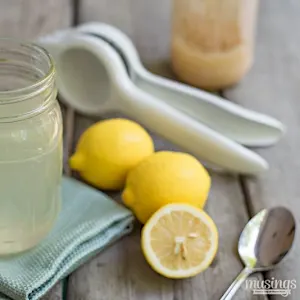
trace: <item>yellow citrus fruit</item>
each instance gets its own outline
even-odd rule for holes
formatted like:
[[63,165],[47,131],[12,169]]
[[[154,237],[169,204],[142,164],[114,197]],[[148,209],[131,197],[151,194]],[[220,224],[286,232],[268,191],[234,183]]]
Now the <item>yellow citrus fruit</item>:
[[146,259],[154,270],[164,276],[170,278],[185,278],[194,276],[208,268],[215,256],[218,248],[218,232],[215,224],[211,218],[202,210],[190,205],[182,204],[170,204],[163,207],[154,214],[145,225],[142,231],[142,249]]
[[85,131],[81,136],[77,145],[75,154],[71,157],[69,162],[71,169],[77,170],[84,179],[93,185],[102,189],[113,190],[121,189],[124,185],[128,171],[154,152],[154,147],[152,139],[146,131],[138,124],[132,121],[125,119],[111,119],[96,123]]
[[141,223],[145,223],[151,216],[155,212],[164,205],[171,203],[185,203],[193,205],[202,209],[206,202],[210,188],[211,182],[210,176],[206,170],[198,160],[189,154],[177,152],[162,151],[151,155],[144,160],[129,172],[126,182],[125,188],[122,195],[123,201],[135,214]]

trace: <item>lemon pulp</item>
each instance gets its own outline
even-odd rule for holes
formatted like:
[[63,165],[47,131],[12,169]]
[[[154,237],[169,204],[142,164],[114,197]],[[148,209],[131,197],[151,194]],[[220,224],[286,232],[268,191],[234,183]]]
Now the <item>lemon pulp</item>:
[[183,204],[170,204],[161,209],[148,221],[143,230],[142,241],[142,245],[146,258],[155,271],[167,277],[174,278],[183,278],[193,276],[206,269],[212,261],[217,251],[218,237],[216,226],[209,216],[203,211],[189,205]]

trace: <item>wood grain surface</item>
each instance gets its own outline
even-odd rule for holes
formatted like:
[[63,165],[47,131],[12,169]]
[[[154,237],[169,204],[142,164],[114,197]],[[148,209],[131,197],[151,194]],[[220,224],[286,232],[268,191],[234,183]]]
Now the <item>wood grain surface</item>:
[[[263,208],[279,205],[285,206],[292,210],[299,226],[300,214],[300,186],[298,182],[300,175],[300,157],[299,153],[300,141],[300,108],[299,104],[300,86],[300,39],[293,28],[300,28],[300,2],[296,0],[288,0],[283,2],[279,0],[266,0],[261,2],[260,16],[259,20],[255,63],[249,75],[236,87],[225,92],[226,96],[234,101],[243,105],[274,116],[281,120],[288,127],[285,136],[279,144],[271,148],[259,149],[259,153],[269,161],[270,171],[256,179],[244,178],[244,182],[248,192],[252,213],[257,212]],[[299,237],[299,229],[296,234],[296,243],[291,255],[276,271],[269,273],[266,277],[284,280],[297,280],[298,286],[300,285],[300,256]],[[293,300],[300,299],[300,287],[292,291],[288,299]],[[282,296],[272,296],[272,299],[282,299]]]
[[[179,281],[174,281],[163,278],[152,271],[145,261],[140,248],[140,226],[137,225],[133,234],[124,238],[71,274],[65,287],[67,300],[132,300],[218,300],[230,283],[242,268],[236,252],[236,247],[239,234],[249,217],[262,208],[277,205],[285,205],[293,210],[299,223],[300,213],[298,196],[300,192],[297,182],[300,175],[300,160],[298,152],[300,141],[298,130],[300,124],[298,103],[300,72],[300,39],[296,33],[300,24],[300,2],[296,0],[263,0],[261,4],[258,29],[255,64],[248,76],[237,86],[224,92],[225,96],[231,100],[258,111],[270,114],[282,120],[287,126],[288,130],[286,136],[279,144],[272,148],[257,150],[271,165],[270,171],[256,179],[211,173],[213,185],[207,209],[216,222],[220,233],[220,248],[215,262],[207,271],[192,279]],[[158,1],[134,0],[53,0],[49,1],[29,0],[0,0],[0,36],[9,36],[33,39],[40,35],[72,25],[73,20],[81,22],[97,21],[109,23],[118,27],[130,36],[136,45],[144,63],[157,73],[168,77],[172,77],[166,70],[168,65],[170,33],[171,0]],[[72,152],[81,133],[98,119],[93,119],[77,114],[69,107],[63,107],[64,121],[64,172],[71,175],[67,162],[68,155]],[[269,278],[283,279],[297,279],[300,285],[300,250],[298,242],[289,258],[278,270],[265,275]],[[63,285],[59,282],[42,300],[63,300]],[[258,300],[266,300],[266,296],[253,296],[252,292],[242,287],[235,299]],[[157,150],[178,148],[154,134]],[[296,300],[300,298],[299,289],[292,292],[287,299]],[[118,194],[110,194],[116,201],[120,200]],[[281,296],[272,296],[272,299],[279,300]]]
[[79,0],[79,7],[78,18],[80,23],[94,21],[108,23],[122,29],[132,39],[136,46],[143,61],[151,63],[168,60],[169,56],[170,24],[172,4],[172,0],[153,0],[149,1],[145,0]]
[[64,28],[70,26],[73,18],[73,6],[71,0],[52,0],[48,1],[32,0],[0,0],[0,37],[10,37],[26,39],[32,39],[60,28]]

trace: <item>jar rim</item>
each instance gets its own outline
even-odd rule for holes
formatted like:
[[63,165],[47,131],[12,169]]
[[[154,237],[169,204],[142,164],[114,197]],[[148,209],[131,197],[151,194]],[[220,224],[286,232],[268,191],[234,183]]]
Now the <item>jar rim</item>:
[[[0,91],[0,100],[2,97],[9,98],[9,103],[22,101],[35,95],[37,90],[41,93],[41,89],[44,90],[43,87],[47,87],[48,83],[51,82],[55,75],[55,68],[54,61],[52,57],[46,49],[32,42],[20,39],[10,38],[0,38],[0,51],[1,49],[1,44],[6,42],[11,43],[17,46],[22,47],[26,47],[30,50],[35,51],[42,56],[43,59],[46,59],[46,62],[49,67],[48,69],[42,77],[38,79],[33,83],[26,86],[6,91]],[[0,101],[0,105],[8,103]],[[1,63],[1,56],[0,58],[0,65]]]

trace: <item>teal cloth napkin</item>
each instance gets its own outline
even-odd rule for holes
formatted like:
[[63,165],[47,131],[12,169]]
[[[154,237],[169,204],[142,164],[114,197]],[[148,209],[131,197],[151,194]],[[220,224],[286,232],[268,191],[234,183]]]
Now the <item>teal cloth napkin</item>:
[[25,253],[9,258],[0,258],[0,292],[9,297],[16,300],[33,300],[38,299],[43,295],[58,281],[69,274],[92,256],[99,252],[106,246],[126,234],[129,233],[132,227],[133,219],[131,212],[115,202],[108,197],[97,190],[70,178],[64,177],[62,183],[62,209],[55,226],[49,235],[37,246],[33,249]]

